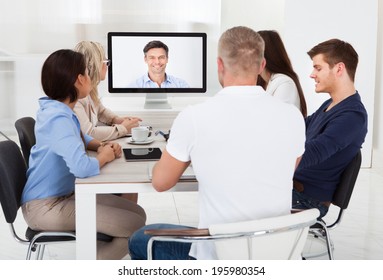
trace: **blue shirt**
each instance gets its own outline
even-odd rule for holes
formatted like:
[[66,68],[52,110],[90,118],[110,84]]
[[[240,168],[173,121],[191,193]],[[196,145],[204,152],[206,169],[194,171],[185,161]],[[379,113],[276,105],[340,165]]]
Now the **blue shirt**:
[[360,95],[356,91],[356,94],[352,95],[341,102],[328,111],[325,111],[332,101],[332,99],[325,101],[317,111],[306,119],[306,137],[305,150],[300,163],[294,175],[294,179],[302,183],[304,187],[304,193],[309,196],[320,201],[331,201],[334,192],[340,180],[340,175],[347,165],[357,153],[365,139],[367,132],[367,113],[364,106],[361,101]]
[[148,74],[145,74],[134,82],[134,83],[129,86],[129,87],[134,88],[190,88],[186,81],[183,80],[170,75],[166,74],[166,78],[164,82],[162,83],[160,87],[158,85],[156,82],[154,82],[150,79]]
[[[39,99],[40,108],[37,114],[35,127],[36,143],[32,148],[29,163],[29,168],[27,172],[27,182],[22,195],[22,204],[31,200],[68,195],[74,191],[75,181],[76,177],[82,178],[99,174],[99,163],[97,159],[89,157],[86,152],[80,133],[80,125],[78,120],[71,108],[61,102],[46,97]],[[84,135],[86,146],[93,138],[87,135]]]

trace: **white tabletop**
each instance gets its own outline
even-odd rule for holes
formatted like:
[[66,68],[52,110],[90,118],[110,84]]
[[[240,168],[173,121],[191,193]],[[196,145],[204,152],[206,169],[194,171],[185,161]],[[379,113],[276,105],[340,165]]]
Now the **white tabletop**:
[[[104,166],[101,170],[100,175],[83,179],[77,179],[75,188],[76,200],[76,258],[86,260],[96,259],[96,194],[105,193],[129,193],[156,192],[152,186],[149,177],[148,167],[151,162],[146,161],[140,162],[126,162],[123,156]],[[123,148],[152,147],[158,147],[162,149],[166,146],[166,142],[162,136],[158,135],[153,143],[144,146],[133,145],[127,143],[127,138],[122,138],[118,140]],[[193,181],[184,181],[179,183],[170,191],[196,191],[198,186],[197,182]],[[157,125],[153,125],[153,130],[169,128],[172,121],[160,114],[160,119],[159,123],[166,124],[163,126]],[[173,119],[176,115],[177,114],[173,114]]]

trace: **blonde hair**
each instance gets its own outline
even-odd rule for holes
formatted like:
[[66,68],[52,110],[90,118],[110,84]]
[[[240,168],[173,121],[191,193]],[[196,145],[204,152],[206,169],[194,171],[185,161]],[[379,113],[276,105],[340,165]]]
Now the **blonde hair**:
[[82,41],[76,45],[74,50],[78,52],[83,54],[85,58],[85,63],[88,70],[92,85],[92,89],[90,93],[90,96],[95,104],[99,104],[100,101],[98,93],[98,85],[101,79],[100,74],[101,70],[103,66],[103,62],[105,55],[105,51],[103,47],[100,43],[91,41]]
[[227,30],[222,35],[219,41],[218,50],[218,54],[224,62],[225,64],[229,66],[232,73],[237,75],[241,75],[245,73],[249,74],[258,70],[263,60],[265,44],[261,36],[256,32],[250,28],[242,26],[238,26]]

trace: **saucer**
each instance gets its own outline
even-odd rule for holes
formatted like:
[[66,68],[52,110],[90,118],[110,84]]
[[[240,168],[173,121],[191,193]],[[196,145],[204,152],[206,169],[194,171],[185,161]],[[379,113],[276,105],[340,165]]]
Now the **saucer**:
[[138,145],[143,145],[152,143],[155,140],[154,137],[150,137],[145,141],[135,141],[131,138],[133,137],[131,137],[127,139],[127,143],[129,144]]

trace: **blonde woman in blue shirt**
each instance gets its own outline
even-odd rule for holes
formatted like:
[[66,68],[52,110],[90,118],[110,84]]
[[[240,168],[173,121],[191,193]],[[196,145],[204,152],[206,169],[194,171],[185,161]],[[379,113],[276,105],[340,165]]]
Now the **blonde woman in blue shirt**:
[[[92,87],[83,55],[71,50],[58,50],[50,55],[43,65],[41,78],[43,90],[48,97],[43,97],[39,100],[40,108],[37,113],[35,130],[36,138],[36,144],[31,151],[29,168],[27,172],[27,182],[22,195],[22,211],[28,226],[35,230],[66,231],[75,231],[75,179],[98,175],[102,166],[121,156],[121,146],[116,143],[109,143],[105,145],[88,135],[81,133],[79,122],[73,110],[78,99],[86,97],[89,93]],[[128,239],[133,232],[144,225],[146,221],[145,211],[135,203],[111,194],[103,194],[97,196],[97,231],[114,237],[111,242],[99,244],[97,255],[97,259],[121,259],[128,253],[127,249]],[[97,157],[91,157],[87,155],[86,149],[97,151]]]

